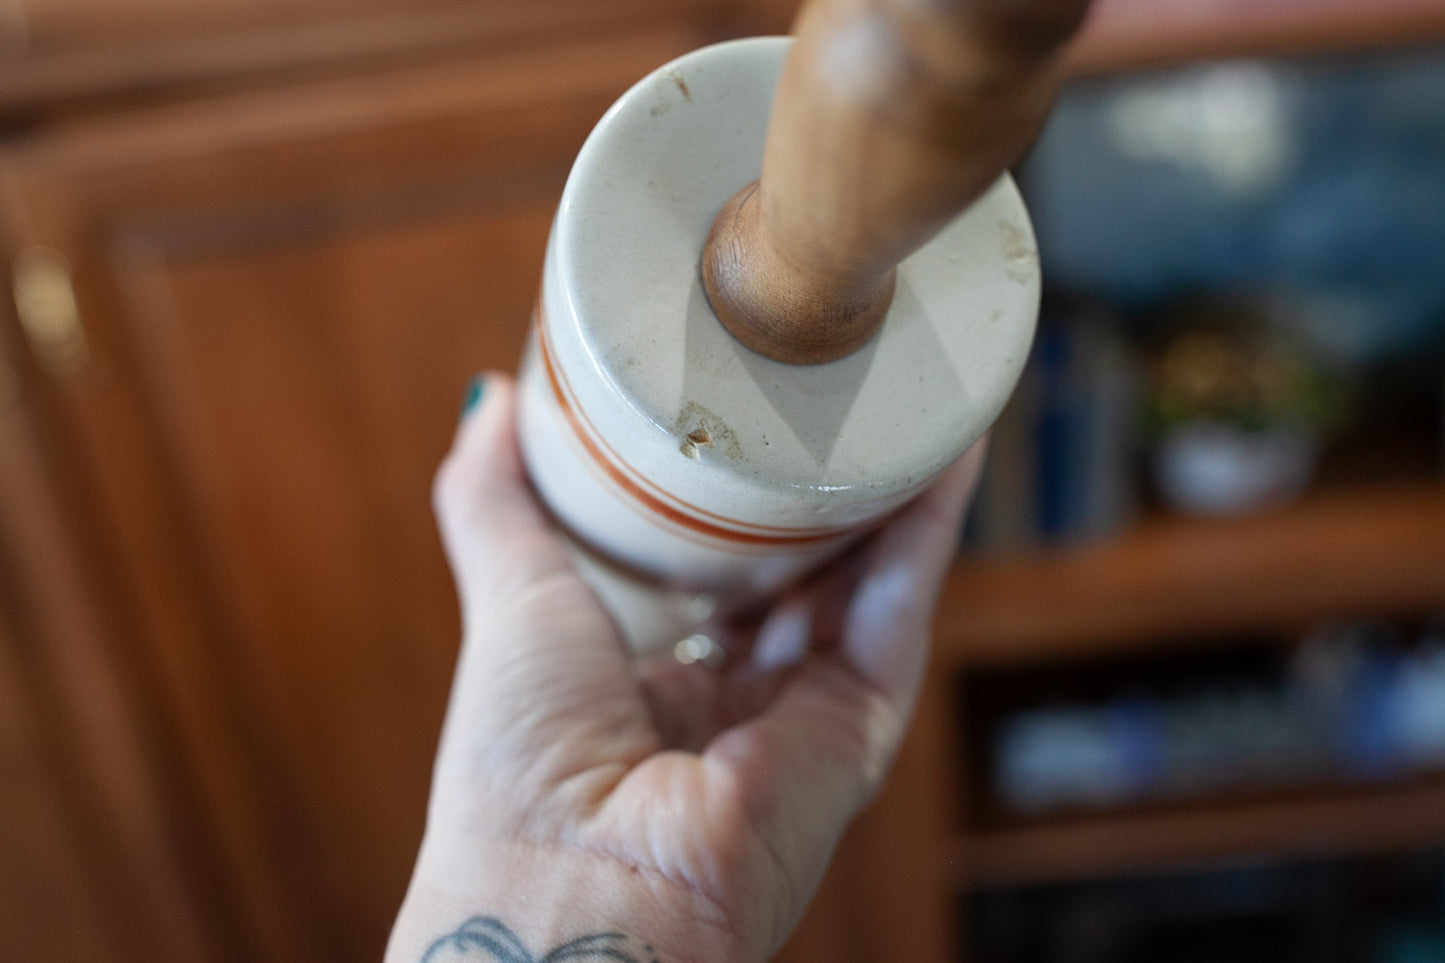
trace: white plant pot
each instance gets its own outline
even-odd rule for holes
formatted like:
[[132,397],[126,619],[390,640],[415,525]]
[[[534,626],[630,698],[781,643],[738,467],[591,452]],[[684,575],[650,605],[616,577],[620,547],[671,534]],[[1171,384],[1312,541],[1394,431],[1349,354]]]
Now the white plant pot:
[[1190,513],[1208,515],[1236,515],[1282,504],[1297,498],[1309,484],[1320,449],[1316,437],[1302,430],[1284,425],[1260,431],[1248,431],[1228,424],[1204,420],[1182,424],[1165,437],[1153,460],[1160,493],[1172,507]]

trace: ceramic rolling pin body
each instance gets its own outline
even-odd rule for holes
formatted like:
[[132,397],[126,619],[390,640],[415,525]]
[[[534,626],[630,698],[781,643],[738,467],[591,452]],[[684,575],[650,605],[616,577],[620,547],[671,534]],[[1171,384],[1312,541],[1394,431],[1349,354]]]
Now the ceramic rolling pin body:
[[[799,39],[765,38],[706,47],[659,69],[628,92],[600,122],[577,157],[549,239],[534,334],[521,371],[519,426],[523,453],[535,486],[578,553],[579,563],[637,650],[671,644],[706,615],[767,596],[844,548],[921,490],[985,432],[1011,393],[1031,344],[1039,297],[1038,258],[1026,210],[1004,168],[1034,133],[1057,75],[1057,42],[1076,18],[1077,2],[1035,0],[1019,9],[1050,11],[1045,28],[1019,27],[992,7],[822,1],[803,13]],[[729,305],[768,307],[740,327]],[[934,27],[940,9],[964,26],[945,32]],[[861,333],[856,317],[877,312]]]

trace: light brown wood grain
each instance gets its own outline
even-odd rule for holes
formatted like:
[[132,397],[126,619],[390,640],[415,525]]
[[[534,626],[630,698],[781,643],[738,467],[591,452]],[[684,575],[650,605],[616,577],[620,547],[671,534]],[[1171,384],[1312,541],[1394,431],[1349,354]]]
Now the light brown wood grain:
[[193,807],[159,764],[168,740],[123,656],[111,608],[89,579],[99,563],[83,535],[86,506],[76,501],[73,479],[34,389],[37,373],[24,356],[9,306],[0,300],[0,358],[14,381],[0,393],[0,955],[15,959],[96,961],[218,959],[223,912],[198,865],[208,847],[198,836]]
[[[277,5],[246,0],[118,2],[111,0],[0,0],[0,125],[120,108],[130,104],[248,89],[279,88],[327,78],[371,76],[403,66],[449,60],[478,62],[565,38],[599,38],[619,24],[654,25],[685,19],[725,35],[742,28],[724,0],[572,0],[457,2],[453,0],[315,0]],[[6,3],[19,3],[20,18],[7,34]]]
[[770,357],[796,363],[820,363],[846,355],[871,339],[888,310],[896,264],[934,235],[1015,161],[1039,129],[1062,73],[1061,47],[1081,22],[1087,0],[959,3],[952,0],[815,0],[802,11],[776,96],[759,184],[745,186],[723,207],[709,236],[703,258],[704,281],[711,303],[724,325],[746,345]]
[[[455,599],[429,509],[430,480],[453,435],[462,389],[476,370],[514,366],[525,338],[547,233],[568,166],[597,116],[640,75],[705,41],[686,21],[455,62],[68,119],[0,149],[0,263],[31,243],[65,251],[92,351],[92,366],[75,380],[36,379],[56,410],[54,431],[70,454],[73,499],[99,560],[93,577],[128,617],[107,651],[135,677],[145,711],[163,722],[152,749],[177,797],[191,803],[184,822],[160,823],[189,845],[221,919],[205,931],[217,949],[124,953],[120,961],[346,960],[379,958],[417,852],[434,749],[459,635]],[[97,853],[106,872],[97,903],[125,908],[131,866]],[[11,465],[0,433],[0,497]],[[0,310],[0,329],[22,344],[13,321]]]

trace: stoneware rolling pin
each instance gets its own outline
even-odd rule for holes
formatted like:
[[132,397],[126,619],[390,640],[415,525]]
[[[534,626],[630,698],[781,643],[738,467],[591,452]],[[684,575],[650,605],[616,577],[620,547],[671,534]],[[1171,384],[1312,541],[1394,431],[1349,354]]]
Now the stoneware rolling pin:
[[1006,170],[1036,134],[1061,76],[1061,49],[1082,18],[1085,0],[812,0],[799,15],[795,38],[762,38],[720,44],[688,54],[641,80],[604,115],[575,161],[549,238],[532,339],[521,368],[520,434],[525,460],[537,490],[574,546],[578,563],[636,650],[697,642],[699,628],[728,610],[768,596],[847,546],[923,488],[985,433],[1015,385],[1031,343],[1039,300],[1039,261],[1028,215]]

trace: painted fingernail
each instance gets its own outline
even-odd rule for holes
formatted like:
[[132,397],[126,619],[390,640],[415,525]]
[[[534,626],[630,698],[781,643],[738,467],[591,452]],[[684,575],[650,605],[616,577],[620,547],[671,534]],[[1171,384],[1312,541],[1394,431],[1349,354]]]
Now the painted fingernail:
[[461,410],[461,417],[464,418],[475,410],[481,401],[485,391],[486,381],[485,376],[478,375],[469,382],[465,392]]

